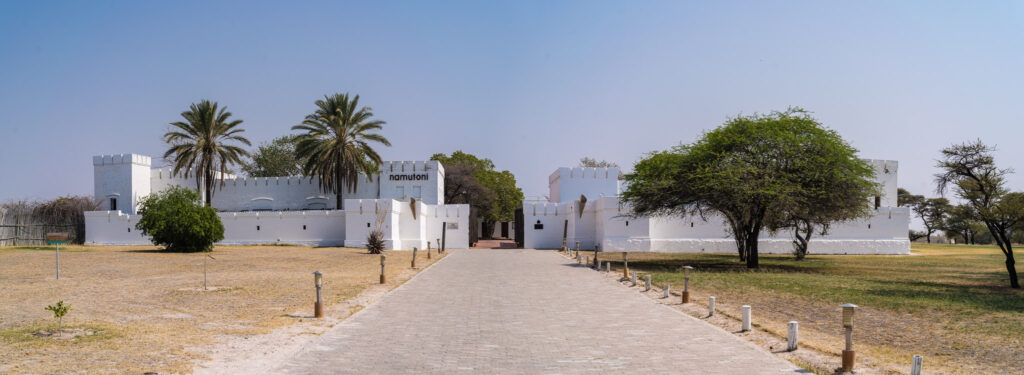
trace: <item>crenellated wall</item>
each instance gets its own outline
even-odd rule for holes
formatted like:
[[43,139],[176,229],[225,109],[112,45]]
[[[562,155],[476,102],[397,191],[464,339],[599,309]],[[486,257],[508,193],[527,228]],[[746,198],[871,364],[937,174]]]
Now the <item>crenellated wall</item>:
[[553,172],[549,177],[549,195],[551,202],[566,202],[579,199],[581,193],[591,199],[603,196],[617,196],[619,192],[619,184],[618,177],[620,172],[619,168],[572,168],[562,167]]

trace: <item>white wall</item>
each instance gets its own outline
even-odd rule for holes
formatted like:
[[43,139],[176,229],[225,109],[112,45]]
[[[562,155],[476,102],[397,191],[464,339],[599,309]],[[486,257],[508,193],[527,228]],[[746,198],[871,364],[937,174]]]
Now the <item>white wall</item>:
[[[277,244],[290,244],[316,246],[341,246],[345,237],[345,214],[341,211],[295,211],[291,212],[237,212],[217,213],[225,228],[225,238],[217,244],[226,245]],[[126,214],[119,211],[92,211],[85,213],[86,227],[86,243],[98,245],[151,245],[150,239],[134,228],[140,216]]]

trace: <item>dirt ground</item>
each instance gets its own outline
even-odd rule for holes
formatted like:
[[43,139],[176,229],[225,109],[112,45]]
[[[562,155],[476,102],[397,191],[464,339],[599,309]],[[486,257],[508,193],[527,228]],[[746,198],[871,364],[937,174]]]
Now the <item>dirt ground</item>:
[[[60,250],[61,279],[55,280],[55,251],[26,248],[0,248],[0,373],[140,373],[150,371],[161,373],[190,373],[197,362],[209,359],[205,349],[225,340],[252,337],[311,318],[315,292],[312,271],[324,272],[323,298],[331,315],[340,307],[349,310],[362,307],[342,304],[379,282],[380,258],[361,249],[278,246],[264,247],[217,247],[213,253],[166,253],[151,247],[127,247],[73,247]],[[417,271],[409,268],[412,254],[408,251],[387,251],[387,282],[396,285]],[[50,337],[44,333],[56,329],[56,321],[45,307],[61,300],[72,307],[63,320],[64,328],[91,333],[70,339]],[[435,253],[430,261],[421,251],[416,262],[420,270],[440,258]],[[206,262],[208,289],[203,289],[204,257]]]

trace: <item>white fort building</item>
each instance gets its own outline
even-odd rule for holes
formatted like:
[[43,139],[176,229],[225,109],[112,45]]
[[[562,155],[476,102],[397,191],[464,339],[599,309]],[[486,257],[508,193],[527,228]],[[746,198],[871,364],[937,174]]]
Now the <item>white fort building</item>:
[[[437,161],[385,161],[374,178],[361,177],[356,191],[344,193],[343,209],[335,210],[335,195],[321,191],[318,179],[298,176],[259,178],[224,176],[224,185],[215,191],[211,201],[226,229],[223,245],[268,244],[365,247],[366,237],[380,219],[387,249],[423,249],[445,237],[446,248],[469,248],[469,230],[479,233],[481,228],[470,228],[470,206],[444,203],[444,167]],[[596,244],[603,251],[718,252],[735,252],[735,244],[720,218],[628,217],[629,209],[618,201],[622,187],[618,168],[559,168],[549,177],[549,197],[547,202],[525,201],[516,222],[500,226],[513,228],[517,242],[527,248],[553,249],[562,246],[563,234],[570,245],[592,250]],[[136,211],[140,198],[173,185],[196,188],[195,179],[173,174],[169,168],[152,168],[150,157],[137,154],[93,156],[95,198],[101,201],[101,211],[86,212],[86,244],[133,245],[149,244],[150,240],[135,229],[138,218]],[[868,219],[831,226],[828,235],[811,237],[809,252],[820,254],[909,254],[909,209],[896,206],[897,163],[893,161],[871,160],[883,193],[865,204],[874,205],[874,215]],[[763,253],[789,253],[792,249],[790,232],[781,232],[775,235],[762,235],[760,249]]]
[[[560,248],[564,234],[568,247],[575,247],[578,241],[581,249],[593,250],[596,244],[603,251],[660,252],[736,252],[736,246],[722,218],[711,216],[705,220],[699,217],[651,217],[629,218],[629,207],[620,202],[619,195],[623,187],[618,168],[559,168],[549,176],[549,197],[547,202],[523,202],[522,245],[527,248]],[[874,214],[868,219],[832,225],[825,237],[815,233],[809,244],[808,252],[814,254],[909,254],[909,210],[905,207],[897,207],[897,162],[888,160],[869,160],[875,171],[875,180],[881,187],[881,194],[864,203],[874,207]],[[782,231],[774,235],[762,232],[759,243],[759,253],[792,253],[792,232]]]

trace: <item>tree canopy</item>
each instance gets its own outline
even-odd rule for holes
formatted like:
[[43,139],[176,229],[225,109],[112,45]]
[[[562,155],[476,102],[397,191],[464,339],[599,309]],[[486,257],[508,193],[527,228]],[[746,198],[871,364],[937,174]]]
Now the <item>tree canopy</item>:
[[458,150],[449,155],[441,153],[434,154],[430,159],[441,162],[445,169],[445,190],[444,195],[446,203],[468,204],[477,209],[478,214],[484,225],[486,233],[490,233],[490,229],[496,221],[510,221],[514,219],[515,210],[521,206],[523,198],[522,190],[517,187],[514,175],[507,170],[497,171],[492,160],[480,157]]
[[633,173],[626,175],[627,187],[623,194],[623,201],[629,204],[633,215],[697,215],[718,214],[724,219],[737,245],[737,251],[749,268],[758,268],[758,237],[764,229],[792,228],[795,222],[810,223],[811,229],[835,221],[850,220],[868,214],[869,198],[878,189],[871,180],[873,172],[870,165],[856,157],[856,150],[847,144],[835,131],[825,128],[807,112],[797,107],[785,111],[737,117],[729,120],[694,143],[650,154],[635,165]]
[[336,209],[343,208],[343,190],[352,191],[356,189],[361,174],[372,180],[374,174],[378,171],[382,159],[370,143],[391,146],[387,138],[375,132],[383,129],[384,121],[373,119],[372,108],[367,106],[360,107],[358,94],[351,98],[348,93],[329,95],[315,102],[317,109],[300,124],[291,129],[305,132],[297,136],[296,153],[303,163],[303,174],[318,177],[322,191],[336,193]]
[[214,208],[202,205],[199,196],[192,190],[179,186],[173,186],[165,190],[148,195],[140,200],[138,212],[140,218],[134,227],[144,235],[151,236],[151,240],[154,245],[163,246],[169,251],[195,252],[200,251],[212,251],[214,243],[224,238],[224,228]]
[[191,104],[189,109],[180,114],[186,120],[170,123],[171,129],[162,137],[170,147],[162,157],[173,161],[173,173],[177,174],[183,171],[186,178],[194,174],[198,191],[204,191],[206,205],[210,205],[214,191],[215,181],[220,181],[220,186],[223,186],[223,177],[230,172],[229,166],[242,163],[242,158],[248,155],[247,151],[231,143],[235,142],[250,146],[249,140],[239,134],[245,131],[238,126],[244,121],[230,118],[232,114],[227,111],[227,107],[219,107],[218,103],[203,99],[198,103]]
[[267,177],[294,176],[302,174],[302,163],[297,156],[295,146],[297,142],[298,136],[294,135],[288,135],[276,138],[269,142],[265,142],[259,145],[257,149],[252,152],[250,160],[242,166],[241,170],[249,177]]

